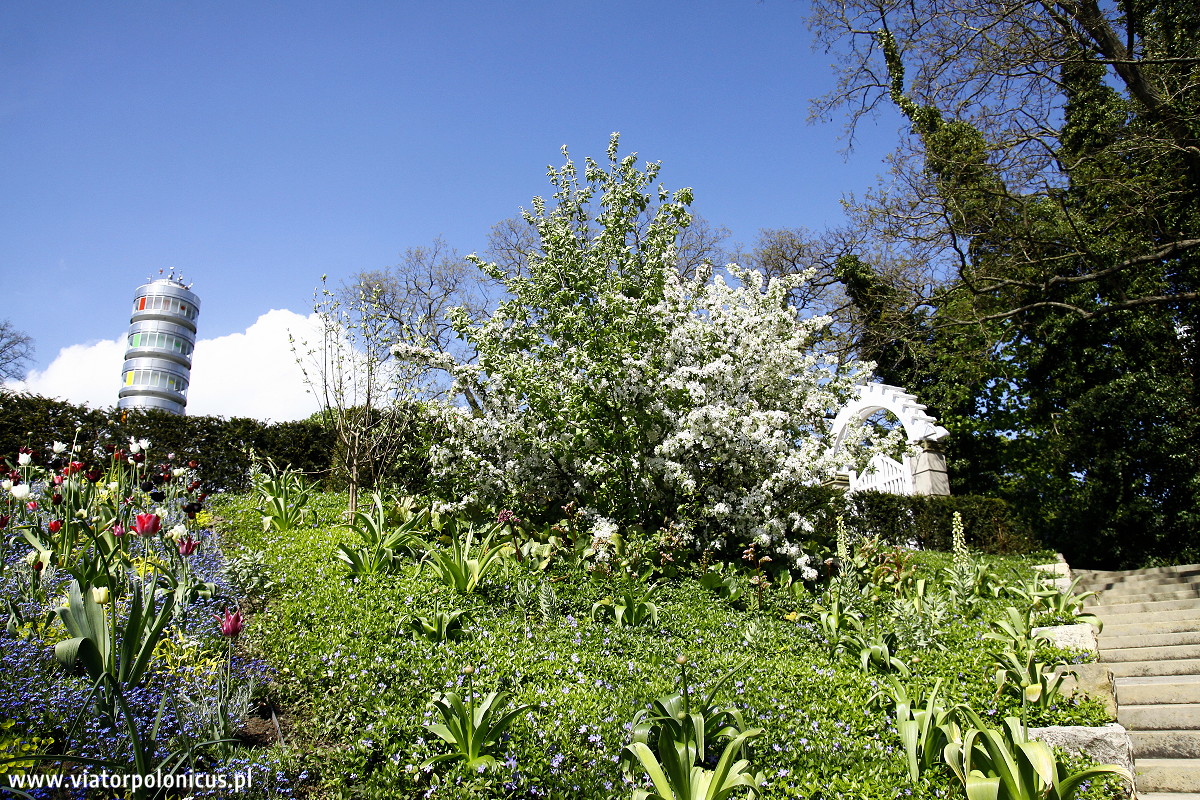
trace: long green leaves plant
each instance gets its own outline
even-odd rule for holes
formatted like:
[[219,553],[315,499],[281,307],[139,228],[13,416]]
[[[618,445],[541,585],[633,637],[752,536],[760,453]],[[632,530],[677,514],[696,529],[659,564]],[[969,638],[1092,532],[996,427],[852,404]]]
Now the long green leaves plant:
[[426,760],[423,767],[450,760],[464,760],[467,770],[496,768],[498,762],[490,752],[519,716],[532,708],[529,704],[510,708],[511,695],[504,691],[492,691],[480,700],[476,699],[474,687],[475,667],[467,666],[462,670],[467,680],[465,698],[457,692],[445,692],[435,698],[432,703],[442,719],[441,723],[426,724],[426,729],[452,747],[454,752],[437,755]]
[[964,713],[972,726],[966,729],[961,742],[950,742],[944,749],[944,759],[964,787],[970,800],[1072,800],[1084,782],[1105,775],[1116,775],[1133,784],[1133,776],[1127,769],[1114,765],[1103,765],[1071,772],[1060,762],[1050,747],[1043,742],[1029,739],[1022,722],[1014,717],[1005,718],[1001,731],[988,727],[974,711],[965,708]]

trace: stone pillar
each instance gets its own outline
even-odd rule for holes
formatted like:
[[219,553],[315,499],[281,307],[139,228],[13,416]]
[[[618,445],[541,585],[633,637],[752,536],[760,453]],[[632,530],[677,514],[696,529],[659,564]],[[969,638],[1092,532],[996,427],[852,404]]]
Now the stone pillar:
[[840,472],[835,475],[822,481],[822,486],[839,489],[843,491],[848,491],[850,484],[850,475],[844,472]]
[[940,495],[947,496],[951,495],[948,477],[948,471],[945,458],[938,447],[933,442],[921,441],[922,450],[913,461],[913,478],[914,494],[921,495]]

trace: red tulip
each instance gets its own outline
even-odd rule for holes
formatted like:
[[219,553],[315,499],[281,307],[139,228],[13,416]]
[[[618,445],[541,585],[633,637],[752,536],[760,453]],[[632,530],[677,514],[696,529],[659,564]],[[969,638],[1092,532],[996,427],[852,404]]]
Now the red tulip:
[[215,619],[219,621],[222,635],[231,638],[238,636],[244,628],[244,621],[241,610],[231,613],[227,609],[223,618],[221,615],[213,615]]
[[152,535],[159,532],[161,525],[161,519],[155,514],[147,513],[145,514],[137,514],[133,530],[137,533],[144,536],[148,535]]
[[30,511],[34,511],[37,510],[38,506],[37,502],[31,500],[26,504],[26,508]]
[[57,533],[61,530],[62,526],[62,522],[59,520],[53,520],[48,523],[48,528],[51,533]]
[[185,557],[190,555],[195,552],[198,547],[198,542],[189,535],[178,543],[178,547],[180,555]]
[[4,529],[8,524],[10,520],[10,515],[0,515],[0,529]]

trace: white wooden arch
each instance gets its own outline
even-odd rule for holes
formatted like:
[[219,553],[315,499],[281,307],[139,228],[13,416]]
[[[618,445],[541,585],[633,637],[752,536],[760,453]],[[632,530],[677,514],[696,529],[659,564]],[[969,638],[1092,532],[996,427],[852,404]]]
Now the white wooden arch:
[[857,387],[855,394],[836,416],[831,428],[832,452],[836,454],[842,447],[851,423],[863,422],[878,411],[888,411],[900,420],[910,445],[919,445],[922,451],[915,457],[905,456],[902,463],[881,454],[874,455],[861,475],[849,470],[849,491],[872,489],[898,494],[931,494],[946,495],[950,493],[944,456],[930,445],[950,434],[945,428],[936,424],[936,419],[926,412],[926,406],[916,401],[916,397],[899,387],[876,383],[871,383]]

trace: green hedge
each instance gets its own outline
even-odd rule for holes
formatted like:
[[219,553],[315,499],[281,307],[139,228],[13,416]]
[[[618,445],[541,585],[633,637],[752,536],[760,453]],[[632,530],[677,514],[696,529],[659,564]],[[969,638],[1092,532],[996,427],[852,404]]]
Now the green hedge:
[[124,447],[130,438],[149,439],[152,447],[151,456],[154,460],[174,452],[177,462],[196,459],[205,490],[246,491],[251,448],[259,456],[270,458],[281,467],[291,467],[321,479],[330,472],[330,456],[334,448],[334,435],[315,419],[294,422],[266,423],[247,418],[226,418],[214,416],[178,416],[159,411],[104,409],[93,409],[35,395],[0,391],[0,458],[14,459],[20,446],[33,448],[37,460],[43,464],[54,441],[79,442],[84,461],[114,445]]
[[962,515],[965,536],[969,547],[982,552],[1000,555],[1029,553],[1044,549],[1004,499],[975,496],[903,496],[871,491],[848,493],[836,488],[814,487],[795,498],[797,509],[814,522],[813,539],[818,546],[832,550],[836,535],[836,520],[840,514],[851,532],[868,537],[878,537],[886,542],[899,545],[914,544],[922,549],[949,550],[951,546],[951,526],[953,514],[957,511]]

